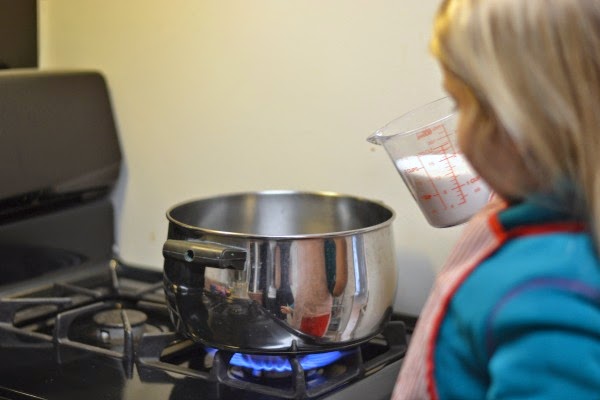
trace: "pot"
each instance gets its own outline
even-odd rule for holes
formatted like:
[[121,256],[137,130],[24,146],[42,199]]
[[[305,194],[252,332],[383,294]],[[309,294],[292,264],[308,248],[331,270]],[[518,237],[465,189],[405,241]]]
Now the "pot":
[[361,198],[325,192],[264,191],[233,194],[191,201],[173,207],[167,213],[169,224],[168,237],[163,247],[164,263],[164,287],[171,317],[178,331],[187,337],[216,348],[251,353],[302,353],[346,348],[370,339],[381,331],[390,318],[396,288],[397,274],[391,224],[394,218],[394,211],[381,203]]

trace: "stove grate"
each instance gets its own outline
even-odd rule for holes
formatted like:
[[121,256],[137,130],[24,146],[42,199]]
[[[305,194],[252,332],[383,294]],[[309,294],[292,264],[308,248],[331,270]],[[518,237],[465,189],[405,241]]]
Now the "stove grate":
[[[224,393],[230,389],[238,389],[256,394],[264,398],[293,399],[314,399],[342,388],[356,381],[373,374],[404,356],[407,347],[405,326],[402,321],[391,321],[380,335],[363,344],[342,351],[343,355],[339,360],[325,367],[315,375],[315,369],[305,369],[300,361],[304,355],[284,354],[292,368],[283,379],[263,379],[259,376],[254,376],[252,372],[245,376],[232,372],[232,368],[231,361],[238,353],[230,351],[213,349],[171,333],[144,335],[138,349],[138,370],[143,379],[158,381],[169,379],[170,374],[182,375],[190,379],[198,379],[217,383],[217,397],[226,397]],[[319,374],[324,374],[324,379],[320,379]]]

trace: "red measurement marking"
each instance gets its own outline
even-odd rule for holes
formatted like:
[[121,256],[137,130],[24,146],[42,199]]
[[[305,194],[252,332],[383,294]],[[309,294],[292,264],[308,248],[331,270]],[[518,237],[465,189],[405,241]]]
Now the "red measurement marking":
[[430,129],[426,129],[421,132],[417,134],[417,139],[421,139],[425,137],[430,136],[432,134],[432,130]]
[[428,200],[435,196],[440,200],[444,209],[447,209],[447,206],[443,198],[440,194],[434,182],[427,169],[423,164],[423,160],[419,157],[419,161],[423,167],[427,175],[427,177],[431,185],[435,192],[433,195],[427,195],[431,197],[424,199]]
[[444,142],[443,144],[436,146],[432,147],[431,150],[432,150],[431,153],[434,154],[445,154],[448,150],[449,147],[447,142]]
[[[458,205],[465,204],[467,201],[467,197],[463,190],[464,185],[459,183],[457,175],[456,177],[450,158],[456,158],[456,154],[457,152],[452,145],[450,138],[450,133],[446,129],[444,125],[438,126],[443,130],[443,135],[446,139],[446,143],[442,146],[448,146],[448,149],[445,148],[443,152],[444,156],[443,161],[447,163],[447,167],[449,171],[448,176],[450,176],[454,184],[451,190],[455,192],[459,200]],[[478,176],[474,181],[471,178],[472,184],[478,180]],[[451,150],[450,154],[447,153],[447,150]]]
[[[441,203],[442,209],[445,210],[449,208],[449,204],[446,203],[443,196],[451,192],[455,193],[458,198],[458,203],[452,201],[451,207],[468,202],[466,194],[463,190],[464,185],[459,182],[452,165],[452,161],[457,158],[457,151],[451,141],[451,134],[442,123],[430,129],[422,131],[417,137],[419,139],[429,137],[427,141],[428,148],[420,152],[418,156],[433,155],[440,155],[442,156],[438,161],[441,168],[447,171],[446,176],[451,182],[450,189],[440,194],[440,189],[436,185],[436,181],[441,180],[440,176],[434,177],[430,175],[422,159],[418,157],[423,167],[429,182],[433,189],[433,194],[423,195],[423,200],[429,200],[437,196]],[[475,183],[478,179],[471,179],[467,184]],[[435,166],[435,163],[428,163],[429,167]]]

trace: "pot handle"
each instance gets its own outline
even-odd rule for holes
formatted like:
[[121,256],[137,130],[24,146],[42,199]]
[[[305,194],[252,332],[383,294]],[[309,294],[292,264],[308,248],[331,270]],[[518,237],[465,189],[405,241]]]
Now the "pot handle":
[[246,250],[241,248],[231,247],[216,243],[202,242],[194,242],[182,240],[176,240],[168,239],[163,246],[163,257],[169,258],[190,263],[197,264],[207,267],[213,267],[227,269],[243,270],[246,259]]

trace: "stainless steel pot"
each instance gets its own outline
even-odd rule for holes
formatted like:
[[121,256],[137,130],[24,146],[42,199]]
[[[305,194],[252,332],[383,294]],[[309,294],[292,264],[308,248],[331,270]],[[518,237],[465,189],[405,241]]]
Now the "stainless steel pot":
[[391,225],[395,212],[383,204],[365,199],[324,192],[267,191],[227,195],[183,203],[168,210],[169,232],[163,248],[164,262],[164,286],[172,319],[178,330],[188,337],[214,347],[250,353],[297,353],[338,349],[354,345],[377,335],[389,319],[396,288],[397,274]]

